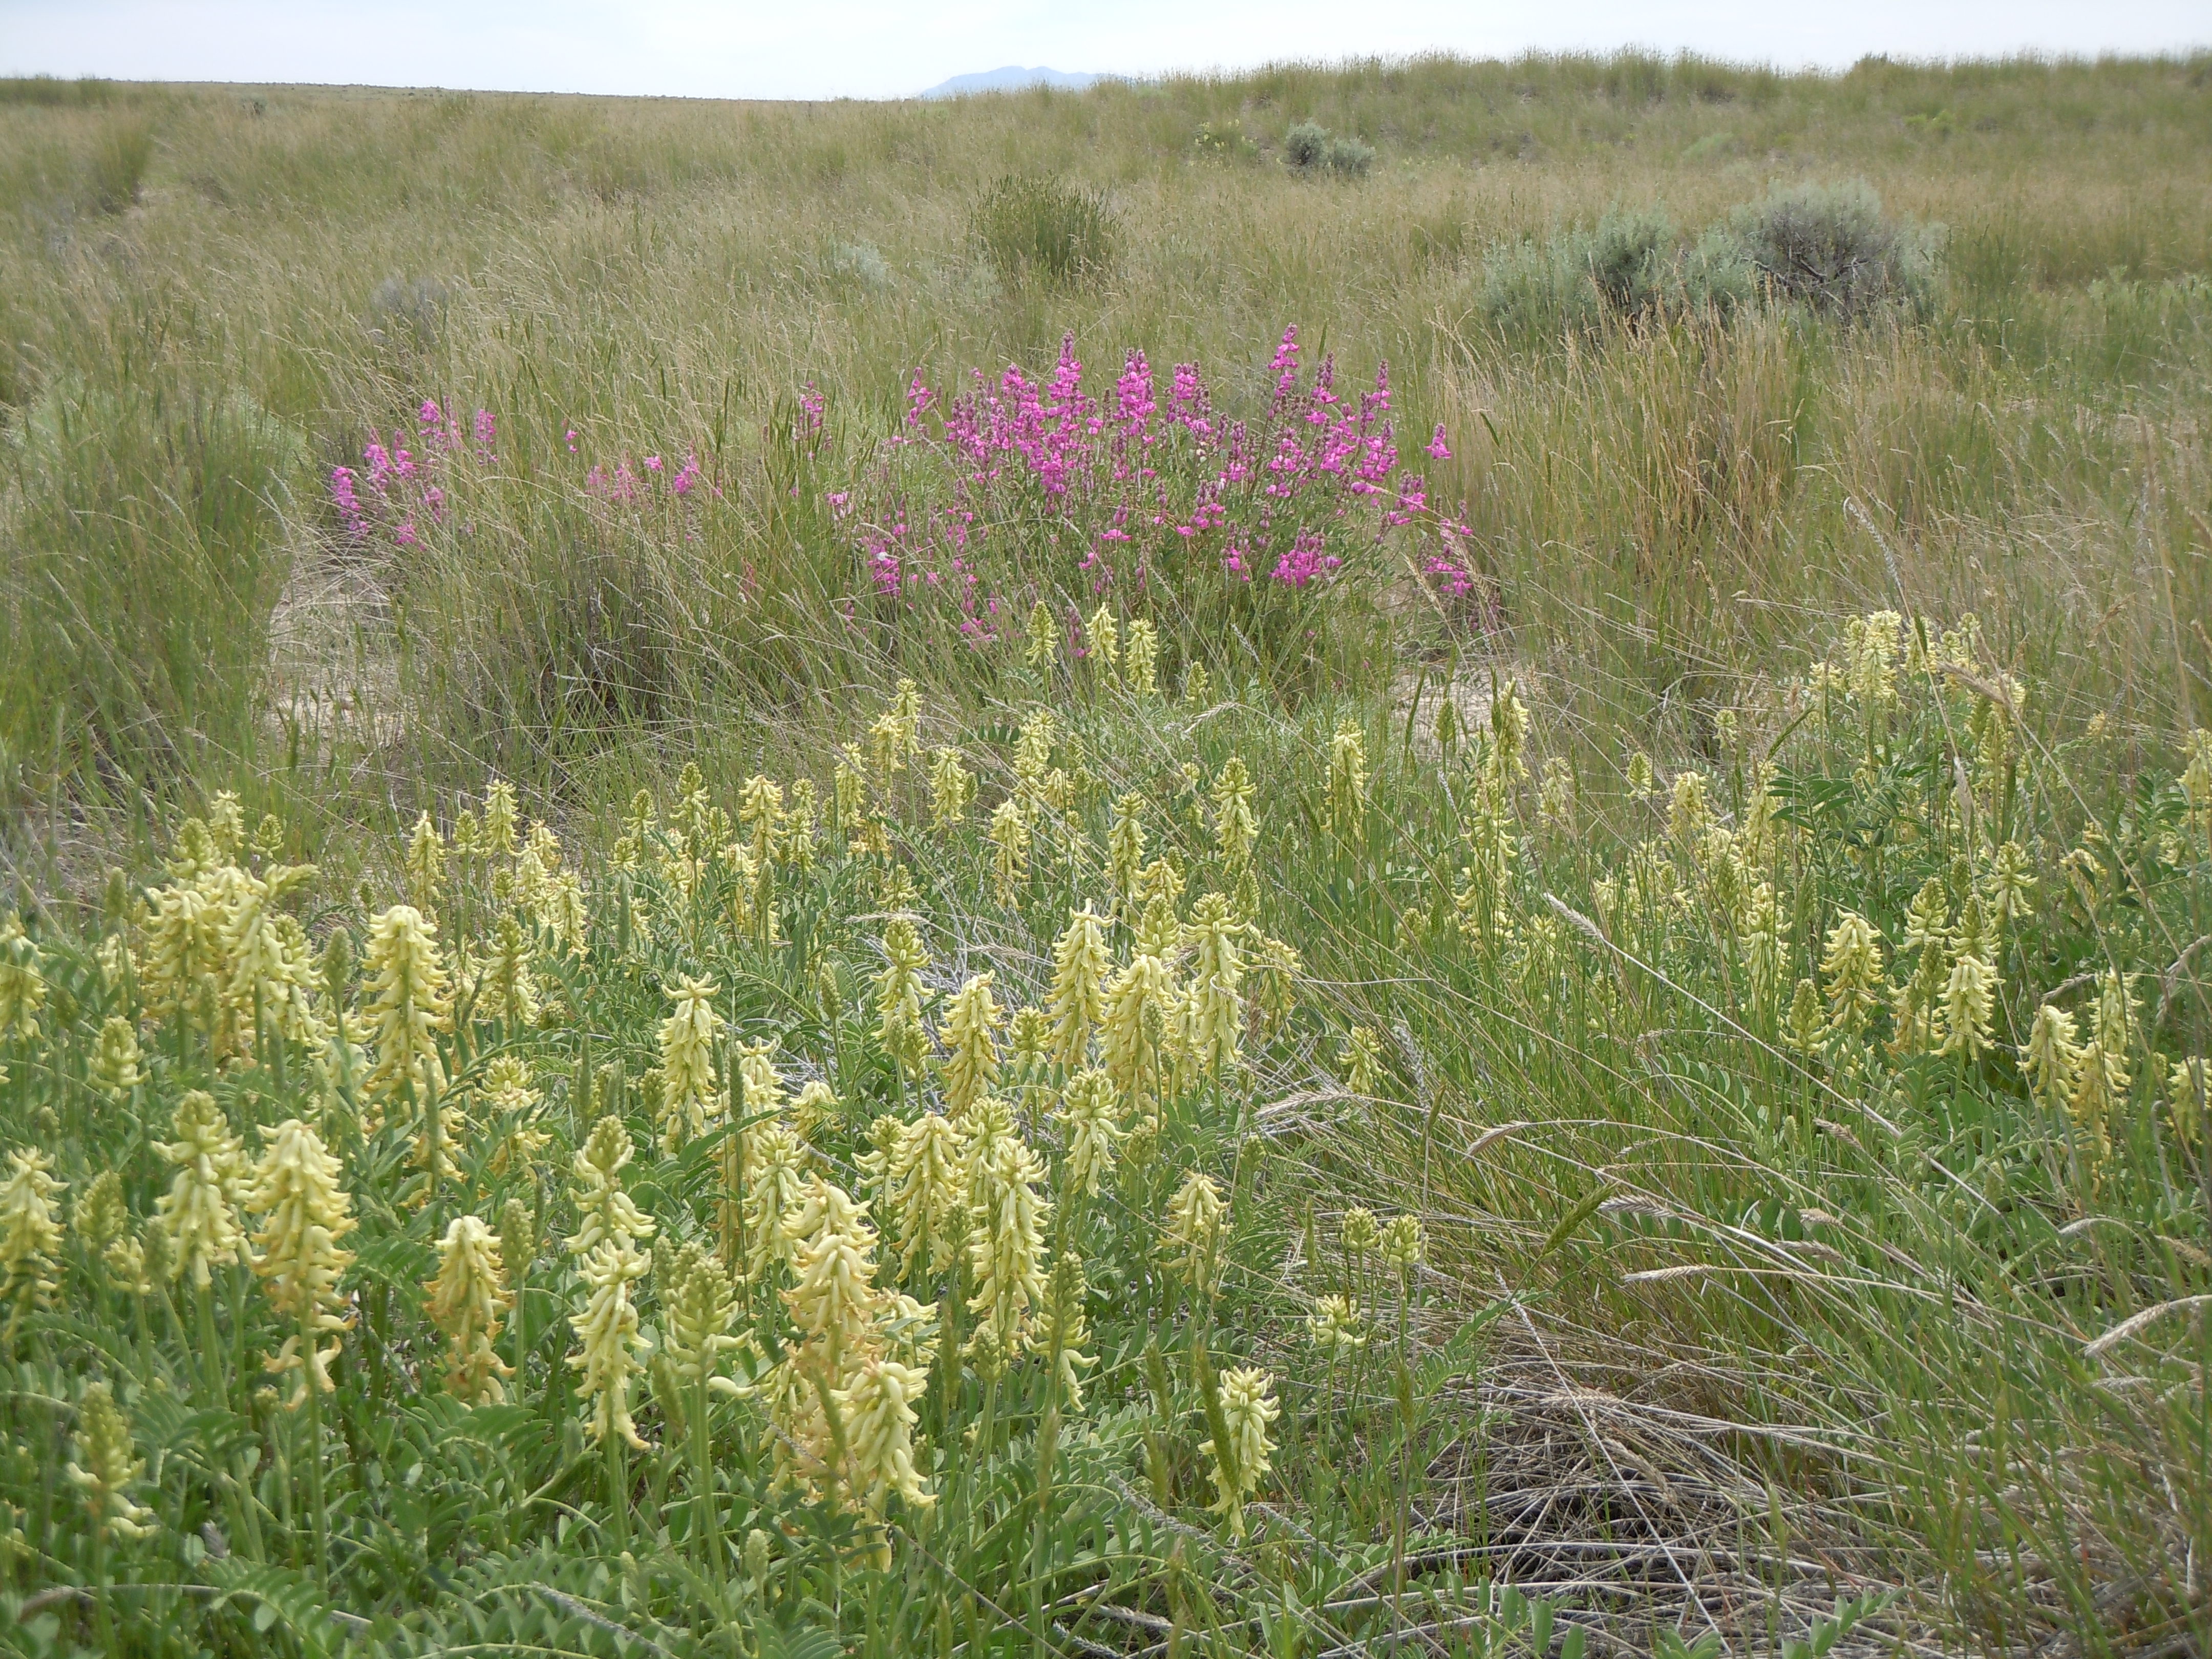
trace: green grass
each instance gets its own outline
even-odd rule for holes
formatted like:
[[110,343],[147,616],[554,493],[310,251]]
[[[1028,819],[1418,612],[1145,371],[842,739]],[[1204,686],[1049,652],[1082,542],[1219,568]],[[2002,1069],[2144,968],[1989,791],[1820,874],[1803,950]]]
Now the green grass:
[[[1875,1599],[1846,1644],[2193,1652],[2212,1641],[2196,1562],[2212,1547],[2201,1304],[2212,1275],[2203,1132],[2169,1068],[2212,1042],[2206,781],[2183,784],[2191,732],[2212,720],[2212,72],[2202,58],[1933,69],[1870,61],[1838,77],[1641,58],[1355,64],[943,105],[719,105],[9,82],[0,86],[0,846],[46,997],[38,1033],[1,1037],[0,1127],[71,1184],[119,1175],[134,1231],[170,1171],[155,1147],[184,1092],[210,1087],[234,1126],[309,1115],[344,1156],[353,1326],[316,1419],[258,1391],[257,1355],[283,1339],[266,1297],[220,1275],[204,1341],[189,1285],[128,1294],[79,1232],[49,1249],[54,1290],[12,1280],[6,1589],[26,1651],[1790,1651],[1840,1595]],[[886,913],[904,910],[936,960],[923,989],[933,1030],[956,984],[988,966],[1002,1002],[1041,1003],[1053,939],[1083,901],[1124,896],[1112,866],[1120,801],[1200,895],[1229,896],[1254,923],[1243,1068],[1161,1091],[1152,1156],[1073,1198],[1055,1177],[1054,1253],[1077,1250],[1097,1364],[1079,1410],[1039,1359],[933,1361],[918,1429],[934,1510],[893,1503],[887,1566],[871,1518],[773,1486],[777,1436],[757,1399],[715,1402],[647,1373],[619,1480],[581,1435],[569,1160],[602,1110],[629,1121],[632,1188],[668,1239],[717,1240],[725,1176],[698,1143],[664,1154],[652,1066],[680,977],[715,981],[731,1042],[775,1036],[793,1085],[819,1075],[842,1103],[810,1132],[818,1169],[854,1188],[877,1112],[910,1116],[941,1083],[900,1073],[876,1026]],[[438,911],[447,951],[491,951],[518,877],[505,860],[454,856],[425,888],[402,850],[419,813],[451,832],[489,775],[557,833],[589,896],[588,951],[525,903],[537,1024],[465,1015],[441,1042],[460,1109],[460,1170],[426,1193],[416,1103],[364,1092],[331,1045],[331,998],[365,1018],[370,989],[316,978],[320,1024],[243,1044],[268,1006],[164,1007],[133,888],[216,790],[274,830],[243,866],[313,860],[321,872],[287,902],[315,951],[403,898]],[[1125,353],[1200,365],[1224,421],[1267,420],[1283,328],[1348,398],[1388,362],[1401,458],[1427,475],[1429,507],[1372,537],[1376,506],[1316,518],[1346,563],[1309,590],[1224,575],[1231,532],[1099,533],[1115,493],[969,485],[937,438],[944,398],[1010,362],[1048,379],[1065,332],[1106,398]],[[1591,303],[1571,327],[1493,328],[1486,274],[1529,241],[1576,247],[1608,214],[1731,223],[1780,188],[1866,182],[1893,222],[1941,250],[1925,296],[1867,316],[1788,304],[1771,292],[1724,315]],[[1988,1047],[1928,1053],[1887,1003],[1816,1048],[1794,1042],[1803,980],[1846,909],[1885,940],[1887,988],[1948,972],[2014,843],[2037,878],[2022,911],[1983,938],[1998,982]],[[422,1285],[446,1220],[532,1216],[538,1249],[507,1404],[470,1409],[444,1383]],[[862,750],[901,676],[917,682],[923,747],[957,744],[980,805],[958,827],[932,829],[926,759],[877,772],[884,851],[830,830],[839,744]],[[773,862],[773,927],[748,909],[727,841],[679,811],[678,772],[701,767],[709,802],[737,819],[748,775],[818,792],[824,842],[814,864]],[[161,1529],[100,1542],[57,1482],[94,1376],[113,1384]],[[1209,1510],[1209,1374],[1257,1364],[1284,1407],[1249,1538]],[[869,539],[981,501],[969,566],[1003,617],[979,645],[950,586],[891,599],[870,574]],[[2099,1030],[2100,975],[2120,974],[2140,1006],[2101,1025],[2126,1079],[2108,1103],[2039,1099],[2019,1057],[2045,999]],[[351,535],[328,489],[377,434],[409,434],[443,505]],[[1232,1200],[1212,1297],[1165,1272],[1163,1208],[1187,1173],[1213,1173]],[[528,1160],[492,1160],[510,1124],[483,1091],[501,1055],[526,1062],[549,1140]],[[1253,876],[1223,860],[1210,791],[1232,752],[1260,787]],[[1346,1249],[1351,1206],[1419,1216],[1428,1256],[1401,1277]],[[1853,618],[1926,618],[1895,662],[1896,697],[1851,681]],[[111,1014],[136,1025],[149,1079],[119,1100],[88,1079]],[[1092,617],[1159,638],[1156,695],[1103,669]],[[1376,151],[1364,176],[1285,164],[1303,122]],[[1366,812],[1348,830],[1328,781],[1340,727],[1364,734]],[[1351,1296],[1371,1329],[1333,1358],[1307,1335],[1318,1297]],[[1065,790],[1016,764],[1017,732],[1056,710]],[[1215,463],[1164,437],[1152,459],[1174,512]],[[1002,800],[1036,836],[1010,893],[985,828]],[[743,1293],[772,1358],[792,1340],[769,1284]],[[425,398],[463,423],[449,456],[413,437]],[[1510,682],[1531,714],[1516,753],[1489,713]],[[635,791],[659,799],[663,829],[619,843]],[[993,192],[1033,189],[995,258]],[[1043,601],[1056,656],[1025,660],[1024,626]],[[1078,203],[1091,252],[1053,276]],[[931,1304],[963,1301],[958,1274],[908,1285]],[[494,416],[496,460],[477,460],[468,416]],[[1137,946],[1142,905],[1109,934],[1117,962]],[[103,973],[103,939],[130,943],[139,967]],[[1908,912],[1942,909],[1925,963]],[[638,1292],[658,1334],[665,1262]],[[1030,1138],[1049,1167],[1066,1144],[1049,1119]],[[1472,598],[1424,577],[1449,552]],[[650,486],[624,501],[604,481],[627,465]]]

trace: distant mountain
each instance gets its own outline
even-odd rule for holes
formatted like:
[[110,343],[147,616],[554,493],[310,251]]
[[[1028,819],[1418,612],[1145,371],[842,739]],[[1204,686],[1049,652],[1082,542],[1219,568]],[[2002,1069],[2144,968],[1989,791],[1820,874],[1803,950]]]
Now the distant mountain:
[[989,70],[956,76],[920,94],[925,99],[947,98],[969,94],[1020,89],[1039,85],[1070,90],[1082,90],[1104,77],[1092,73],[1067,73],[1041,66],[1030,68],[1010,65]]

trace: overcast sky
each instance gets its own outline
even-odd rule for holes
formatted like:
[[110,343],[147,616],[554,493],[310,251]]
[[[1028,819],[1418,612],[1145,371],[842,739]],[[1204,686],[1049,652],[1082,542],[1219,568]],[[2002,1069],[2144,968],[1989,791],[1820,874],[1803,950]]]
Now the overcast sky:
[[2202,0],[0,0],[0,71],[151,80],[356,83],[617,94],[774,98],[908,95],[954,75],[1015,64],[1130,75],[1441,49],[1483,57],[1538,49],[1647,47],[1797,66],[1842,67],[1867,52],[1923,57],[2154,52],[2212,43],[2212,9]]

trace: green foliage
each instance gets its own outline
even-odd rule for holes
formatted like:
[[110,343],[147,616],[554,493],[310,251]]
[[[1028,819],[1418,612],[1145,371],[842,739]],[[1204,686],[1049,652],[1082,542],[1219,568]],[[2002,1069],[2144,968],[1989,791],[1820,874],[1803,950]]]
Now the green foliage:
[[1941,228],[1895,223],[1885,216],[1872,188],[1859,181],[1842,185],[1783,187],[1686,240],[1663,209],[1610,209],[1593,228],[1492,248],[1485,260],[1475,291],[1476,310],[1491,325],[1513,339],[1534,339],[1597,332],[1608,322],[1643,323],[1665,314],[1726,319],[1760,301],[1801,302],[1834,316],[1854,319],[1893,304],[1924,316],[1934,299],[1942,238]]
[[1014,283],[1032,273],[1061,283],[1098,275],[1111,268],[1119,252],[1119,228],[1103,192],[1053,177],[1011,173],[994,182],[974,209],[969,222],[970,240],[1005,280]]
[[1325,172],[1346,178],[1364,177],[1371,168],[1376,152],[1352,134],[1331,135],[1318,124],[1310,120],[1289,128],[1282,143],[1285,164],[1301,173]]
[[1898,224],[1885,216],[1879,197],[1863,179],[1832,186],[1778,186],[1764,199],[1741,210],[1733,222],[1745,256],[1761,284],[1777,295],[1849,316],[1896,302],[1923,313],[1932,301],[1942,235],[1942,227]]
[[286,571],[276,532],[306,456],[301,434],[240,392],[51,380],[0,441],[0,562],[6,596],[0,599],[0,743],[16,757],[43,755],[58,765],[94,762],[143,776],[183,757],[195,740],[238,741],[246,698],[265,667],[268,621]]

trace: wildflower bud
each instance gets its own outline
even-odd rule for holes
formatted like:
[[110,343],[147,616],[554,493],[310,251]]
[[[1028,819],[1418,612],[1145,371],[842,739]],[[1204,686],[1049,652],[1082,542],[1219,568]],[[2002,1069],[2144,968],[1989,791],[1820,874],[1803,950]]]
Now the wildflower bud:
[[744,1570],[756,1597],[764,1597],[772,1563],[770,1537],[765,1530],[757,1527],[749,1531],[743,1549],[742,1558]]
[[78,1426],[74,1437],[76,1457],[64,1468],[64,1478],[82,1492],[94,1524],[118,1541],[143,1539],[159,1528],[153,1511],[131,1501],[128,1490],[143,1479],[145,1464],[136,1455],[130,1426],[105,1381],[88,1383],[77,1408]]
[[1424,1259],[1424,1243],[1422,1228],[1419,1218],[1410,1214],[1401,1214],[1392,1218],[1382,1229],[1379,1247],[1384,1264],[1401,1274],[1408,1273]]
[[1381,1232],[1374,1214],[1364,1206],[1354,1206],[1345,1212],[1340,1225],[1340,1234],[1344,1248],[1355,1256],[1363,1256],[1377,1249],[1381,1241]]
[[1346,725],[1339,728],[1330,745],[1322,818],[1332,833],[1346,845],[1355,844],[1364,837],[1368,796],[1368,772],[1364,736],[1356,726]]

